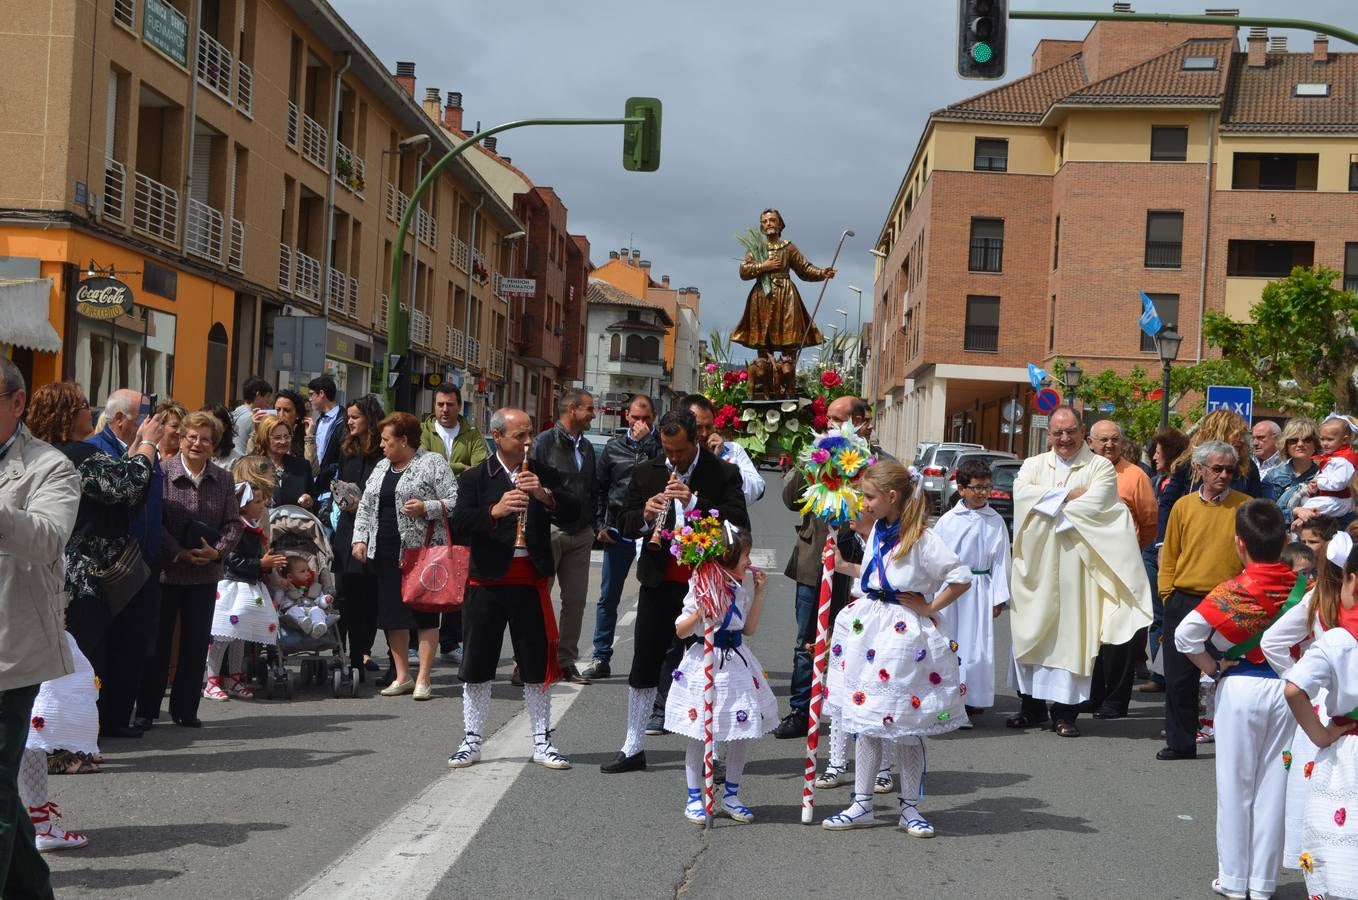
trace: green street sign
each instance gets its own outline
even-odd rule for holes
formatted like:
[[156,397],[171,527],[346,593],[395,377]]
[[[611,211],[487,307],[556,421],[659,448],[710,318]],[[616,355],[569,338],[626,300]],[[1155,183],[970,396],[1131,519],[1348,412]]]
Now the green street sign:
[[629,171],[657,171],[660,161],[661,135],[661,102],[658,98],[632,97],[627,100],[625,106],[625,118],[644,118],[642,123],[629,123],[624,126],[623,157],[624,168]]

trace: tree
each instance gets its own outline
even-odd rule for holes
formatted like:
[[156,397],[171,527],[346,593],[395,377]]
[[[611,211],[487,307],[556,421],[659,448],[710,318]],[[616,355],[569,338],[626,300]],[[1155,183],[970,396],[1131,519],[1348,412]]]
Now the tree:
[[1358,410],[1358,388],[1353,375],[1358,363],[1358,339],[1354,338],[1358,320],[1358,293],[1333,288],[1340,273],[1324,267],[1295,267],[1289,276],[1266,284],[1259,302],[1250,308],[1250,322],[1237,322],[1220,313],[1207,313],[1203,331],[1209,343],[1220,348],[1224,359],[1250,374],[1249,382],[1258,390],[1257,404],[1316,417],[1333,408],[1349,411]]
[[[1159,372],[1151,373],[1143,366],[1136,366],[1125,376],[1110,369],[1084,378],[1076,392],[1087,412],[1111,404],[1112,410],[1099,416],[1118,422],[1129,439],[1142,443],[1150,439],[1160,427],[1162,379]],[[1205,409],[1205,393],[1208,385],[1251,385],[1253,378],[1239,366],[1228,360],[1203,360],[1195,365],[1176,365],[1171,367],[1169,425],[1181,429],[1185,422],[1200,419]],[[1051,366],[1058,379],[1065,362],[1058,358]],[[1183,409],[1182,400],[1196,394],[1197,399]]]

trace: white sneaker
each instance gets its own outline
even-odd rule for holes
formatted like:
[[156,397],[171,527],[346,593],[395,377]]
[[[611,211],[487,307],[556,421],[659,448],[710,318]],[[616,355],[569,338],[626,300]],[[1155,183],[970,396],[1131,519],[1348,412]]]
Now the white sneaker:
[[480,761],[481,755],[481,743],[480,736],[469,732],[464,738],[457,751],[448,758],[447,764],[449,768],[462,768],[469,767]]
[[66,849],[72,849],[84,846],[88,843],[88,837],[83,833],[65,831],[57,822],[61,815],[56,804],[50,802],[42,806],[29,808],[30,818],[35,829],[35,842],[38,852],[51,852]]

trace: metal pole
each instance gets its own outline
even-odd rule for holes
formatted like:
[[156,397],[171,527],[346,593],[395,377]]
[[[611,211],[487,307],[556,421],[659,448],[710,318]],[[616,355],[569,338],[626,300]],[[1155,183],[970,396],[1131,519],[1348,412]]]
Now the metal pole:
[[[512,121],[480,131],[458,144],[435,164],[419,182],[400,221],[394,246],[403,247],[414,213],[415,205],[441,171],[466,150],[489,136],[515,128],[534,125],[641,125],[647,120],[642,116],[606,118],[537,118]],[[393,258],[390,297],[396,300],[389,310],[388,349],[383,361],[383,383],[389,382],[391,355],[403,356],[409,353],[409,318],[400,306],[402,268],[399,256]],[[395,392],[387,386],[388,401],[394,411]]]
[[1358,33],[1316,21],[1258,16],[1239,16],[1120,13],[1066,11],[1060,12],[1032,10],[1010,10],[1008,17],[1012,20],[1101,21],[1142,21],[1176,23],[1220,25],[1233,27],[1244,26],[1263,26],[1320,32],[1358,45]]
[[478,204],[473,208],[470,221],[468,257],[468,271],[466,283],[466,302],[464,312],[463,370],[467,384],[471,382],[471,362],[470,357],[472,293],[473,289],[473,275],[477,251],[476,228],[479,211],[484,204],[485,194],[481,193],[478,199]]
[[1170,393],[1171,363],[1168,359],[1163,362],[1162,387],[1162,398],[1160,424],[1161,431],[1167,429],[1169,425]]

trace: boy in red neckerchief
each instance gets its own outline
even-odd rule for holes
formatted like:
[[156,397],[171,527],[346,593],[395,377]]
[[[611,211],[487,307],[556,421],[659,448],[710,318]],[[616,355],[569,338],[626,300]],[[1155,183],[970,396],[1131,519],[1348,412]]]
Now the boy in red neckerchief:
[[1286,785],[1286,749],[1293,725],[1281,682],[1258,648],[1261,635],[1284,610],[1299,600],[1306,584],[1280,559],[1286,536],[1286,525],[1279,509],[1269,500],[1253,500],[1237,510],[1235,545],[1245,571],[1213,589],[1175,630],[1175,646],[1217,683],[1215,712],[1218,876],[1210,885],[1217,894],[1240,899],[1272,896],[1282,858]]

